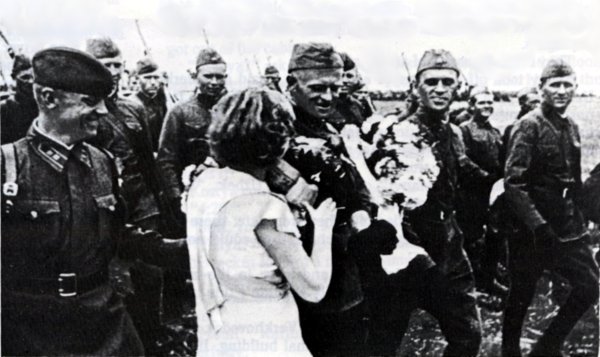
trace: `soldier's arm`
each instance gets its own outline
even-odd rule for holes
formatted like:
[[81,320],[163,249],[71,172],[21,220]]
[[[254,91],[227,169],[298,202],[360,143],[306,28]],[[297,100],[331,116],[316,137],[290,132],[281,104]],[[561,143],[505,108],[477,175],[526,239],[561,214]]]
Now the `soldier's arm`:
[[492,175],[483,169],[467,156],[467,150],[463,138],[463,132],[457,126],[450,124],[453,133],[452,142],[452,146],[457,158],[459,166],[459,174],[462,182],[472,182],[474,181],[489,180]]
[[537,138],[538,132],[534,120],[522,119],[513,128],[509,140],[508,155],[505,166],[505,193],[510,206],[515,210],[516,216],[520,218],[532,231],[546,223],[546,222],[535,206],[534,202],[529,193],[529,181],[532,175],[531,170],[533,150]]
[[580,197],[579,204],[586,218],[599,224],[600,224],[600,164],[598,164],[592,171],[589,178],[584,183]]
[[159,172],[162,178],[163,186],[169,199],[177,199],[181,196],[181,191],[179,175],[181,171],[180,154],[180,141],[183,140],[181,133],[181,113],[176,106],[173,110],[168,113],[161,130],[158,152],[156,161]]

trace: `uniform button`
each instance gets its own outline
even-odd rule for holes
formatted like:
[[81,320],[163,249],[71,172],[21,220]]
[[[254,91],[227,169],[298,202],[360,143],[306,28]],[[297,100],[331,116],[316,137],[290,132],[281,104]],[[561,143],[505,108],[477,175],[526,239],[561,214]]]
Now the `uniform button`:
[[112,205],[108,207],[109,211],[115,211],[115,207],[116,206]]
[[38,212],[36,211],[32,211],[31,210],[30,215],[32,219],[36,219],[38,216]]

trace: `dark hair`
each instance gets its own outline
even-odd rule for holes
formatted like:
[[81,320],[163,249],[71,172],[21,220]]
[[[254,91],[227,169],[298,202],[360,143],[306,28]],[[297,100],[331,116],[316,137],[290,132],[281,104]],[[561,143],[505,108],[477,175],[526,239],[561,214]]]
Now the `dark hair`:
[[221,165],[265,167],[272,164],[285,153],[288,141],[294,135],[293,122],[295,118],[291,104],[281,93],[267,89],[250,88],[239,92],[227,95],[216,104],[212,112],[213,117],[208,136],[212,155]]

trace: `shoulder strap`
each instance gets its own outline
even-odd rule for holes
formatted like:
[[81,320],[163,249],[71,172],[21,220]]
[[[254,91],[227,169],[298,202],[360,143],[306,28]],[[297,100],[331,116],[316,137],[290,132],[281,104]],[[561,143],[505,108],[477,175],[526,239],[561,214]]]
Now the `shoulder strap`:
[[17,173],[16,148],[15,144],[11,143],[0,146],[4,160],[5,174],[5,182],[2,187],[2,192],[4,196],[10,197],[14,197],[18,194]]

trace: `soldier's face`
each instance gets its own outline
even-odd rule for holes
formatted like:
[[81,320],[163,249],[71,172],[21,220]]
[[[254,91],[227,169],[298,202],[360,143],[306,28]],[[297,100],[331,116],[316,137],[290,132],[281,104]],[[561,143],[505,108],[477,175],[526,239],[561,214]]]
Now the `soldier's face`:
[[420,101],[424,107],[433,111],[447,111],[452,101],[458,86],[458,75],[454,70],[446,69],[429,69],[422,72],[419,76],[417,86],[417,91],[419,95]]
[[343,76],[343,85],[341,89],[341,92],[345,94],[354,92],[356,87],[358,87],[360,80],[360,78],[358,74],[357,68],[353,68],[353,69],[346,71],[344,71]]
[[32,93],[33,87],[33,70],[34,69],[30,68],[29,69],[23,70],[18,73],[15,77],[17,88],[22,92],[28,93]]
[[57,101],[57,108],[59,108],[59,114],[56,123],[58,131],[70,137],[70,144],[96,136],[99,124],[99,120],[108,113],[105,103],[103,98],[77,93],[64,92]]
[[476,118],[483,119],[487,120],[492,114],[494,110],[493,104],[494,104],[493,98],[492,94],[481,93],[476,95],[474,100],[473,107],[474,113]]
[[114,86],[118,86],[120,80],[124,69],[122,56],[120,54],[119,56],[99,59],[100,62],[103,63],[106,68],[110,71],[112,78]]
[[140,90],[145,94],[150,97],[154,97],[157,93],[161,85],[162,79],[160,74],[157,70],[153,72],[147,73],[139,75],[139,80]]
[[530,111],[540,106],[541,101],[541,97],[539,94],[535,94],[531,93],[533,94],[528,94],[525,101],[524,106]]
[[540,88],[542,96],[543,102],[560,112],[564,112],[572,100],[577,86],[576,79],[574,75],[548,78],[541,86]]
[[305,70],[295,71],[294,76],[297,82],[290,87],[290,93],[295,104],[314,117],[325,119],[333,113],[343,84],[342,78],[343,69],[327,69]]
[[281,79],[281,78],[277,76],[278,77],[269,77],[265,78],[265,83],[268,88],[272,90],[278,91],[279,89],[279,83]]
[[225,89],[225,85],[227,76],[226,68],[226,64],[206,64],[198,67],[197,77],[198,87],[201,93],[213,97],[219,96]]

